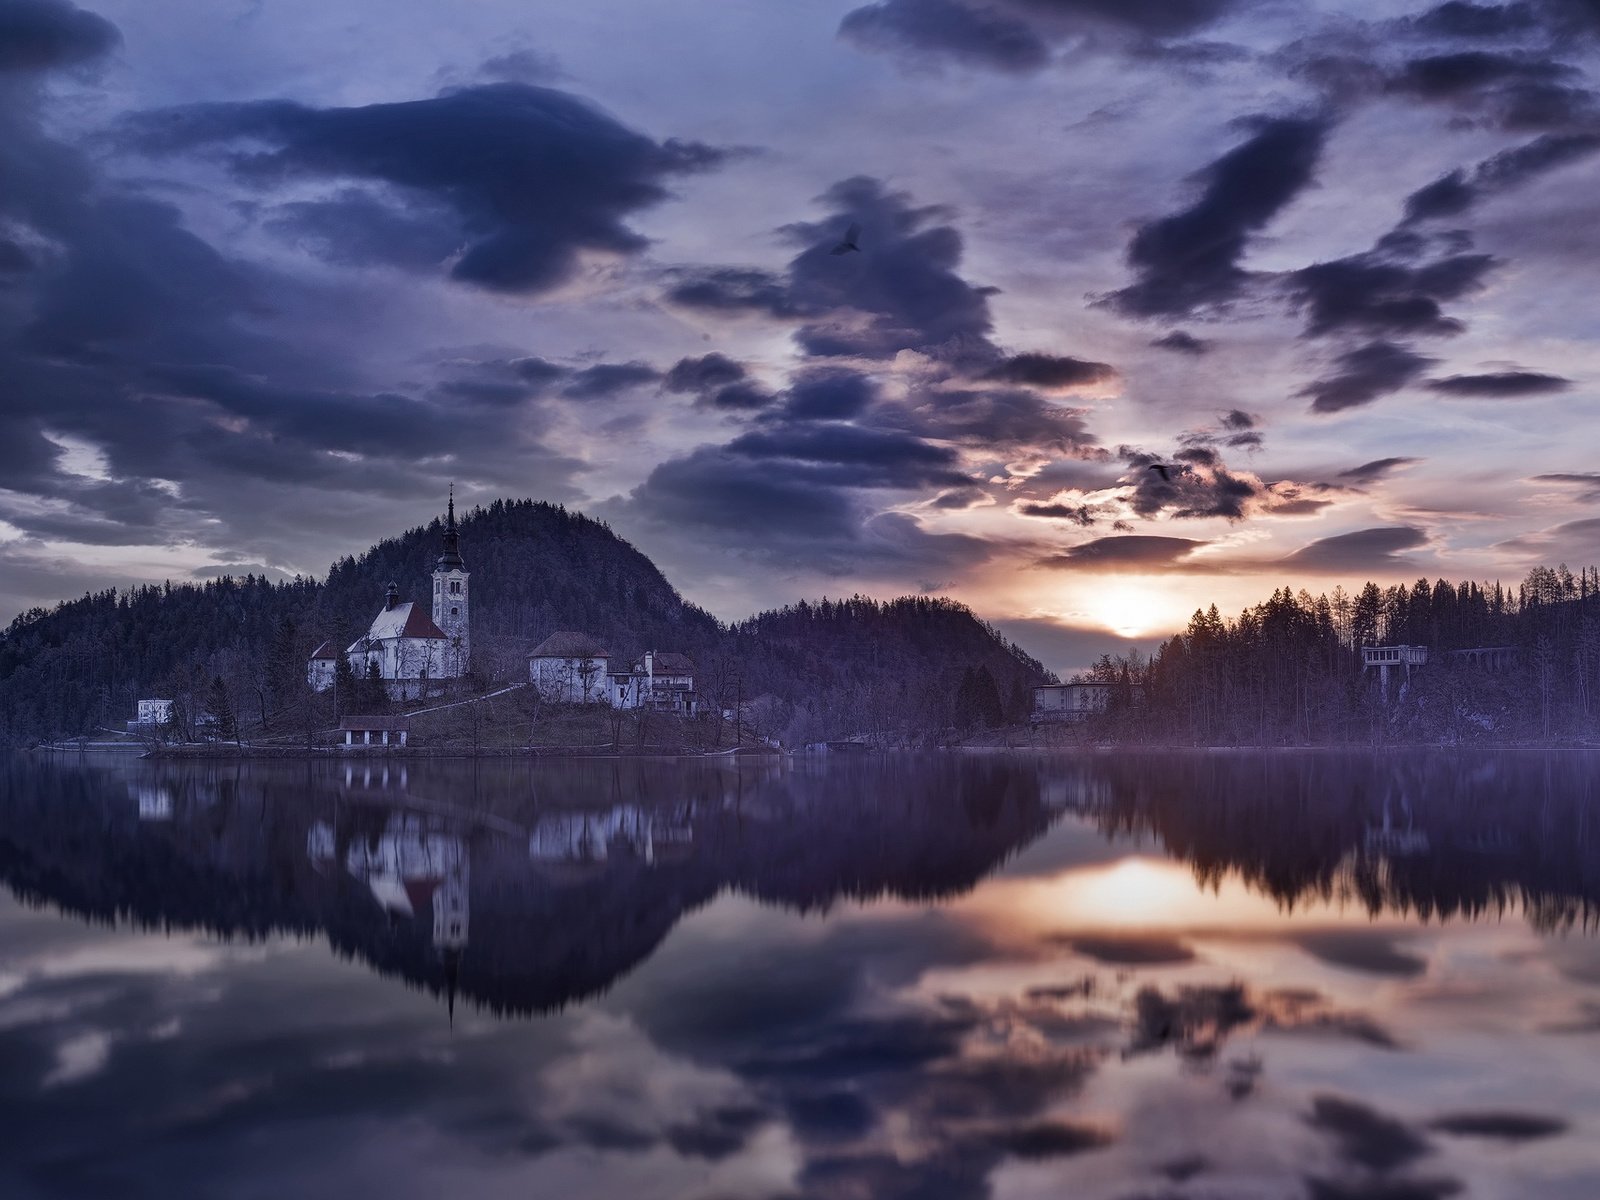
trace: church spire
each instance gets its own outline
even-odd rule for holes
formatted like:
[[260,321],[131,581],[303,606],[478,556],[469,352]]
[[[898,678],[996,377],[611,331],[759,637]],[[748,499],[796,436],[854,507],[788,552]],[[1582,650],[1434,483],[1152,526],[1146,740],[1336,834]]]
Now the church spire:
[[459,551],[459,538],[453,506],[453,482],[450,489],[442,551],[435,566],[439,569],[463,569],[464,564]]

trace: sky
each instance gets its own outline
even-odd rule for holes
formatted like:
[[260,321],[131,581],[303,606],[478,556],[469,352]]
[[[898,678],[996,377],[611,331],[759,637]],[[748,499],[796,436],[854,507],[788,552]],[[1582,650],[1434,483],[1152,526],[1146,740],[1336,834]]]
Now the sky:
[[1596,180],[1600,173],[1600,3],[1523,0],[1502,5],[1214,0],[969,0],[465,2],[346,0],[0,0],[0,619],[106,586],[256,572],[321,576],[334,559],[436,517],[451,482],[464,505],[531,495],[600,517],[654,560],[686,597],[728,620],[807,595],[946,593],[966,602],[1055,668],[1162,637],[1212,601],[1229,613],[1272,592],[1437,578],[1519,581],[1532,565],[1600,561],[1600,472],[1592,460]]

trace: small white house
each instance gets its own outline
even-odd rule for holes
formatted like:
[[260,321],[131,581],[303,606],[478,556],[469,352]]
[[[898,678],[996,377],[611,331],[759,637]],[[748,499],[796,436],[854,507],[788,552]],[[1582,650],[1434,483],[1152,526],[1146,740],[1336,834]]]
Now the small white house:
[[681,653],[648,651],[628,670],[609,674],[610,702],[614,708],[641,708],[692,715],[698,707],[694,690],[693,661]]
[[137,702],[135,720],[129,724],[130,731],[148,731],[169,723],[172,719],[173,711],[173,701],[169,699],[142,699]]
[[529,679],[544,700],[554,703],[612,703],[608,651],[598,640],[587,634],[574,631],[560,631],[551,635],[529,654]]
[[[1035,724],[1050,722],[1072,722],[1083,721],[1108,711],[1117,683],[1080,683],[1036,686],[1034,690],[1034,703],[1030,721]],[[1134,692],[1137,697],[1138,690],[1136,686]]]
[[338,655],[331,640],[322,643],[312,655],[308,663],[308,682],[313,691],[320,692],[328,690],[334,685],[337,667]]

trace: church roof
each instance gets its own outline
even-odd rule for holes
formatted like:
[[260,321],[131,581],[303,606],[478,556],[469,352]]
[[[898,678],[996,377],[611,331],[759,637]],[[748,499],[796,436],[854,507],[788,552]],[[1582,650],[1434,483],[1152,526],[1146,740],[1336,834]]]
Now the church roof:
[[394,638],[413,638],[447,640],[446,636],[420,606],[413,602],[404,602],[391,609],[380,611],[374,620],[366,636],[369,641],[387,640]]
[[606,659],[610,654],[597,639],[585,633],[573,631],[559,631],[549,636],[530,653],[529,658],[587,658]]

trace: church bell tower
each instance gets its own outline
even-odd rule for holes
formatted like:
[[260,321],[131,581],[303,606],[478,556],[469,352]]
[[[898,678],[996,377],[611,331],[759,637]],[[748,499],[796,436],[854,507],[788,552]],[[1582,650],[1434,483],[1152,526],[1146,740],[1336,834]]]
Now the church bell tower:
[[433,621],[449,640],[445,653],[444,676],[454,678],[466,675],[470,664],[470,639],[468,574],[459,551],[459,536],[454,513],[452,484],[447,514],[442,550],[433,573]]

